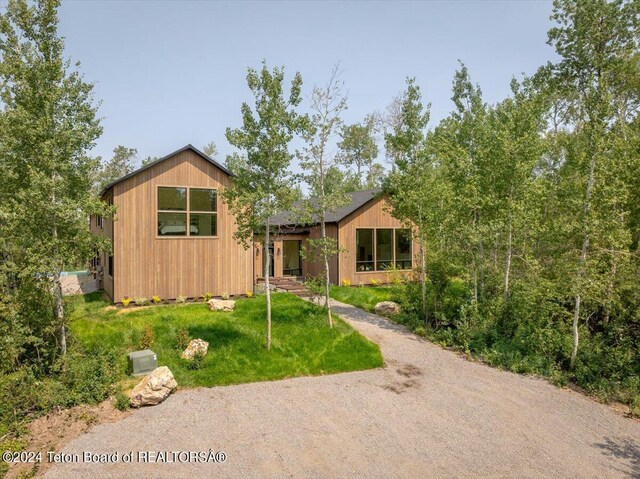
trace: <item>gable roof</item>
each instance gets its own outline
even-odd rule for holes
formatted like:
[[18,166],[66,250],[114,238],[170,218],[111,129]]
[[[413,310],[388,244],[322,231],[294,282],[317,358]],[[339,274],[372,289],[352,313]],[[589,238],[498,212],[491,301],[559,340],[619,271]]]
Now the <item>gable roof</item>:
[[118,179],[106,185],[100,193],[100,197],[115,185],[144,171],[178,154],[188,150],[192,151],[203,159],[215,166],[230,176],[236,176],[225,167],[189,143],[187,145],[161,158],[149,163]]
[[[328,213],[326,219],[326,223],[336,223],[343,219],[347,216],[378,197],[381,192],[381,188],[375,188],[373,189],[351,192],[347,194],[350,198],[350,202],[346,205]],[[289,225],[296,224],[294,217],[294,211],[303,205],[303,201],[299,201],[294,203],[291,210],[280,213],[271,217],[269,222],[274,225]],[[315,199],[311,197],[310,201],[313,205]]]

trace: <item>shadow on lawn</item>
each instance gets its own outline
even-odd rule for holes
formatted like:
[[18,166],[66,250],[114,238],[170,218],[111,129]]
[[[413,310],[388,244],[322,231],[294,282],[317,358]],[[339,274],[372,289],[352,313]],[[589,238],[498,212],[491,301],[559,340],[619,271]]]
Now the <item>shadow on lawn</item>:
[[595,444],[595,446],[602,450],[603,454],[621,459],[626,463],[624,468],[615,468],[619,471],[631,477],[635,478],[640,477],[640,446],[629,438],[614,440],[609,437],[605,437],[604,442]]
[[210,343],[210,347],[213,348],[223,346],[236,342],[243,338],[247,338],[247,335],[233,328],[227,327],[223,327],[216,325],[204,325],[202,326],[190,326],[187,328],[191,337],[202,339]]

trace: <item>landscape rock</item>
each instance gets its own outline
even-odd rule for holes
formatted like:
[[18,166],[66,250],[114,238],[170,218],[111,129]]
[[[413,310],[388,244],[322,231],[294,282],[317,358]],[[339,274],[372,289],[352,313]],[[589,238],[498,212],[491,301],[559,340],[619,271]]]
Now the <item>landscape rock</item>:
[[135,386],[129,395],[130,399],[130,403],[132,407],[139,407],[149,405],[154,405],[158,404],[168,397],[177,387],[177,383],[168,367],[160,366],[143,378],[143,380]]
[[207,354],[208,350],[209,343],[201,339],[193,339],[181,355],[182,359],[193,359],[196,354],[200,354],[203,356]]
[[209,309],[211,311],[233,311],[235,306],[235,300],[229,300],[215,299],[215,298],[208,301]]
[[376,304],[374,309],[376,314],[389,317],[389,316],[393,316],[399,314],[401,310],[400,305],[394,302],[390,301],[384,301]]

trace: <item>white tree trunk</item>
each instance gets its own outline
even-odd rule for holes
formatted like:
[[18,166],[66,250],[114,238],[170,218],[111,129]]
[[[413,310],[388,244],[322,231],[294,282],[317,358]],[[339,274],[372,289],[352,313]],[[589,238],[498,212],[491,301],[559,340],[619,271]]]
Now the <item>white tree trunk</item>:
[[268,219],[267,218],[263,250],[264,250],[264,282],[266,290],[267,310],[267,322],[266,345],[266,349],[270,351],[271,343],[271,294],[269,277],[270,269],[271,257],[269,245],[270,237],[270,228]]
[[510,271],[512,259],[512,226],[510,222],[509,229],[507,245],[507,250],[505,271],[504,294],[505,301],[508,297],[510,284],[509,285],[510,277]]
[[330,303],[330,278],[329,261],[327,252],[326,237],[326,226],[324,220],[322,220],[321,225],[321,230],[323,246],[324,271],[325,279],[325,307],[327,311],[329,325],[332,329],[333,326],[332,315]]
[[424,240],[421,239],[420,242],[421,269],[421,297],[425,327],[428,325],[427,309],[426,294],[426,254]]

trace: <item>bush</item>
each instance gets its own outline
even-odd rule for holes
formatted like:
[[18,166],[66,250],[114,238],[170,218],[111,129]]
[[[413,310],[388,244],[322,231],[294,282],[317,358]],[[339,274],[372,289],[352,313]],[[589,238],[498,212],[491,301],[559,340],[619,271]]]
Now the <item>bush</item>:
[[144,306],[149,305],[149,301],[147,298],[143,297],[138,297],[134,299],[134,303],[138,306]]
[[342,286],[349,287],[351,285],[351,281],[348,279],[343,279],[342,282]]
[[252,291],[247,291],[246,290],[245,295],[247,298],[252,298],[254,294]]
[[153,303],[156,304],[160,303],[162,300],[159,296],[155,295],[151,299]]
[[187,367],[192,370],[200,370],[204,365],[204,360],[205,356],[202,352],[198,351],[194,355],[192,359],[188,361]]
[[202,295],[201,296],[201,300],[202,298],[203,302],[207,302],[211,299],[212,299],[214,295],[210,292],[207,292]]
[[128,306],[132,300],[132,298],[128,297],[124,297],[126,298],[122,298],[121,302],[124,307],[128,307]]
[[180,351],[184,351],[190,343],[190,336],[188,331],[185,327],[178,330],[176,337],[176,348]]
[[143,328],[140,340],[139,346],[141,350],[148,349],[152,346],[155,340],[155,336],[151,326],[147,325]]
[[379,280],[375,279],[371,279],[370,282],[371,286],[378,286],[382,283]]
[[128,395],[121,391],[119,391],[115,396],[114,401],[114,405],[117,409],[121,411],[125,411],[129,409],[130,407],[130,399]]
[[227,292],[223,292],[221,295],[221,298],[224,300],[228,300],[230,297],[228,293]]
[[176,303],[185,303],[187,299],[187,297],[182,295],[178,295],[176,299],[175,300]]

